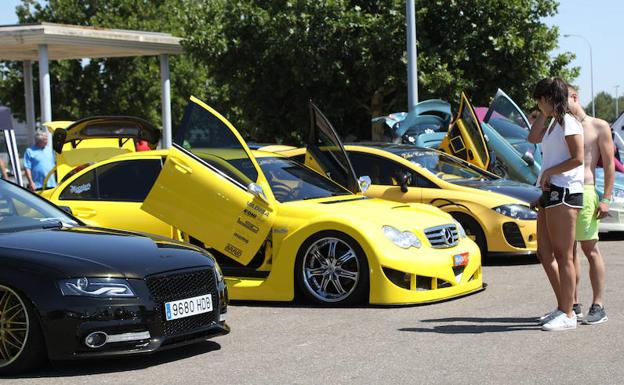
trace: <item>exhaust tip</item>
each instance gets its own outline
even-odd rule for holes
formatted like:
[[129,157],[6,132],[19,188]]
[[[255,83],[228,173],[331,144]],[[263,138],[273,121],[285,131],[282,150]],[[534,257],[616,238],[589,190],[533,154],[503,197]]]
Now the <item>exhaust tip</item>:
[[107,343],[108,339],[108,335],[105,332],[99,331],[95,332],[92,332],[86,337],[84,342],[87,347],[92,348],[99,348],[103,346]]

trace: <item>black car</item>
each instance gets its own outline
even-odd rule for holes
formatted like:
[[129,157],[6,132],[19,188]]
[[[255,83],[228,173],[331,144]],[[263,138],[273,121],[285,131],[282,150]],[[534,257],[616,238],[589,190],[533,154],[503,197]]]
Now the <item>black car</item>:
[[229,333],[229,328],[225,321],[228,301],[227,290],[217,263],[207,251],[190,245],[155,236],[86,226],[60,209],[34,194],[9,182],[0,181],[0,374],[20,372],[35,366],[46,358],[58,360],[146,353],[205,340],[212,337]]

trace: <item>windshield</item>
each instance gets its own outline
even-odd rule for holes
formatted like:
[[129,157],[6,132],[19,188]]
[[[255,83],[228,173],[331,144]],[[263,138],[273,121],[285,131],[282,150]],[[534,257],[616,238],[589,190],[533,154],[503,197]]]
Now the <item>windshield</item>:
[[0,184],[0,232],[11,232],[31,229],[46,228],[52,228],[64,226],[76,226],[78,223],[61,210],[35,195],[28,192],[10,183],[2,181]]
[[257,161],[269,182],[270,186],[277,201],[282,203],[293,201],[321,198],[344,195],[353,195],[349,191],[312,170],[288,158],[274,157],[258,157]]
[[437,177],[450,182],[459,181],[468,179],[473,180],[492,180],[496,178],[486,173],[481,171],[477,167],[472,167],[463,163],[459,160],[451,156],[433,151],[412,151],[399,154],[399,155],[411,162],[423,168],[437,176]]

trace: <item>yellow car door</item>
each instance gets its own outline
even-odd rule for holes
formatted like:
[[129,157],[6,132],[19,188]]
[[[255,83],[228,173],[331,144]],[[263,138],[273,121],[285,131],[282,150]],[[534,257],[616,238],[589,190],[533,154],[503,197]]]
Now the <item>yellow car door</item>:
[[440,145],[440,150],[455,156],[486,170],[488,169],[490,161],[489,151],[482,128],[471,104],[465,94],[462,92],[459,110],[455,120],[451,125],[449,132]]
[[143,204],[142,209],[181,230],[212,248],[245,265],[251,261],[269,234],[275,215],[275,201],[266,179],[246,144],[233,125],[216,111],[195,97],[191,97],[182,122],[175,136],[173,146],[169,151],[163,169]]
[[146,196],[162,168],[162,159],[159,155],[141,158],[121,160],[101,163],[80,171],[75,175],[70,177],[50,193],[48,198],[57,205],[69,208],[73,214],[89,225],[127,230],[138,231],[175,238],[177,235],[172,227],[140,209],[141,203]]
[[305,165],[318,171],[344,187],[353,193],[360,193],[360,188],[357,178],[342,143],[336,133],[331,124],[319,109],[311,101],[309,104],[311,123],[307,135],[306,145]]

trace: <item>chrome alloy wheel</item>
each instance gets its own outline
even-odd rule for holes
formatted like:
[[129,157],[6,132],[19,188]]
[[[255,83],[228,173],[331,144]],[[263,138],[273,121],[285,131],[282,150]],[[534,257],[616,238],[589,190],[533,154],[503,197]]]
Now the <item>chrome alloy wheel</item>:
[[0,284],[0,368],[6,367],[18,358],[24,349],[27,341],[29,324],[26,306],[20,297],[11,289]]
[[339,302],[345,300],[353,293],[357,286],[360,278],[360,264],[355,251],[349,244],[339,238],[331,237],[325,237],[317,240],[309,246],[303,258],[303,280],[305,287],[314,297],[323,302]]

